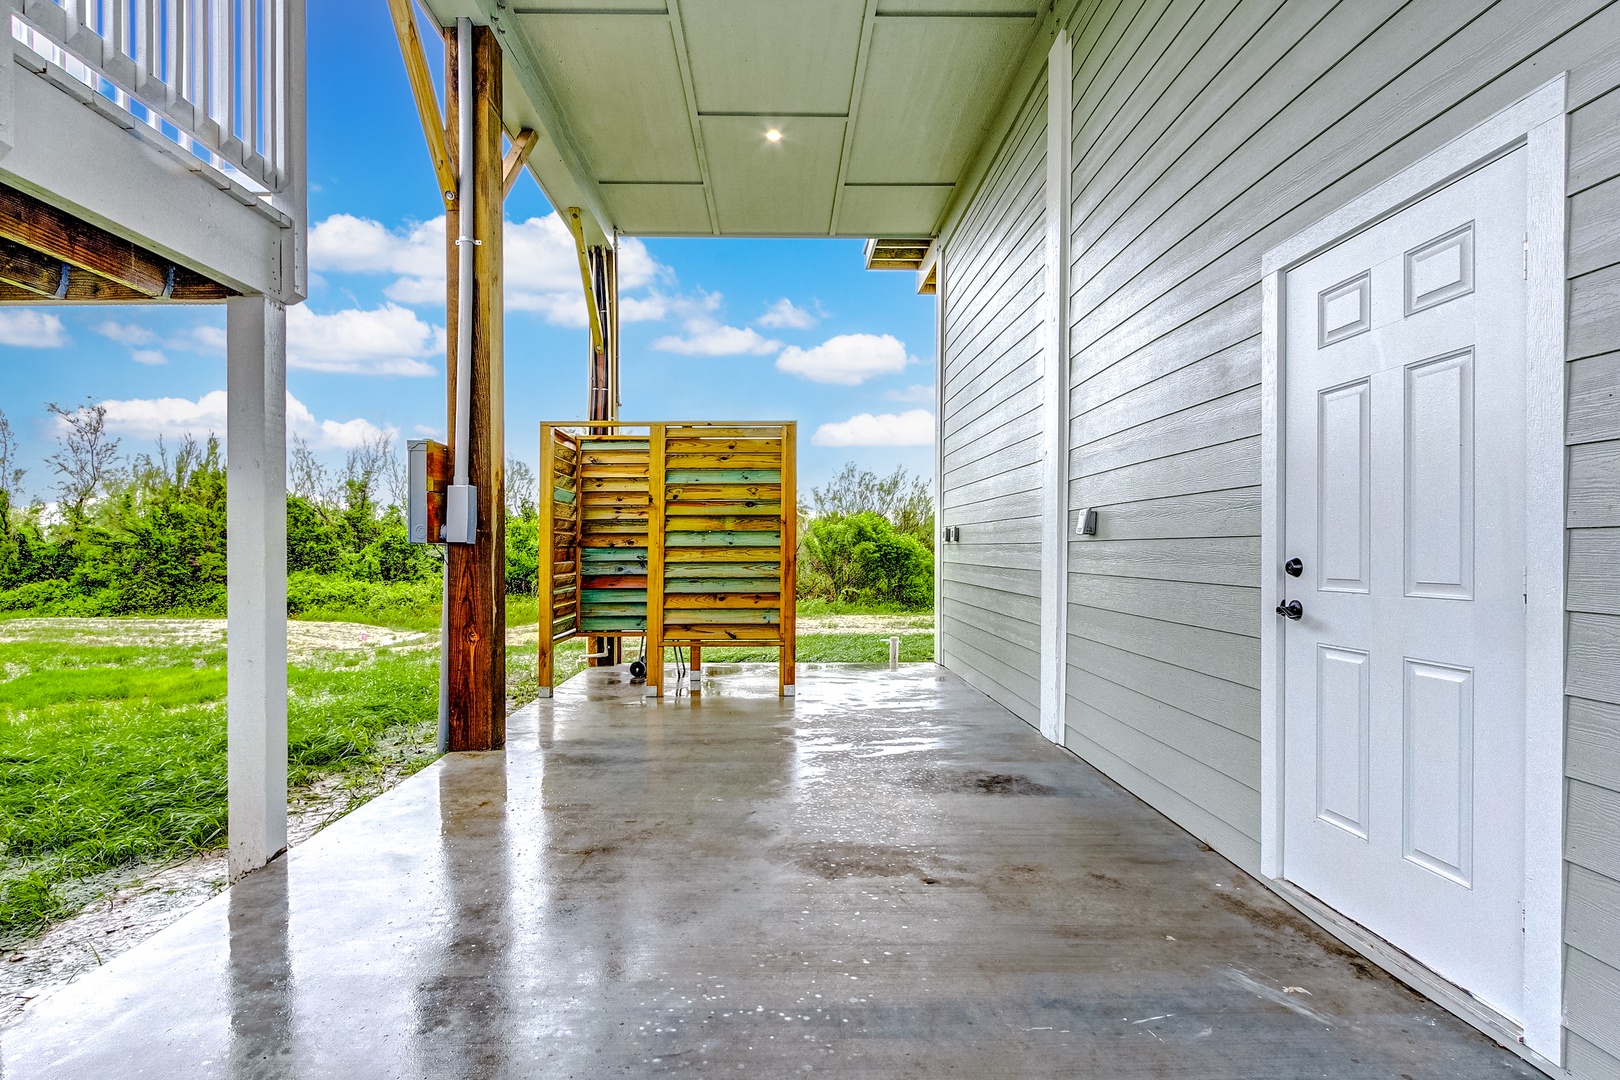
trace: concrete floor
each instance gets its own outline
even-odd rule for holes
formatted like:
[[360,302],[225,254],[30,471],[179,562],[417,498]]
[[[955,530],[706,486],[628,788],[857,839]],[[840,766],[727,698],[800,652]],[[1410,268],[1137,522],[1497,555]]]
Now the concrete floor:
[[716,673],[702,695],[649,704],[611,672],[591,672],[514,717],[506,753],[454,755],[399,786],[92,975],[39,1001],[0,1035],[3,1080],[43,1077],[595,1077],[663,1075],[906,1077],[1475,1078],[1541,1075],[1335,944],[1220,857],[957,679],[928,664],[896,673],[852,666],[803,669],[796,702],[776,700],[774,668]]

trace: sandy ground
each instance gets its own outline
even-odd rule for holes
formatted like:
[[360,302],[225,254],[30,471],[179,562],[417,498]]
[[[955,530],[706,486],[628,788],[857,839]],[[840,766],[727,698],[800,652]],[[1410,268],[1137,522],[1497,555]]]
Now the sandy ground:
[[[227,622],[223,619],[175,619],[39,618],[0,621],[0,643],[25,641],[146,647],[181,646],[225,646]],[[289,659],[296,661],[334,650],[350,651],[392,646],[436,643],[436,635],[418,631],[402,631],[361,624],[288,620]]]

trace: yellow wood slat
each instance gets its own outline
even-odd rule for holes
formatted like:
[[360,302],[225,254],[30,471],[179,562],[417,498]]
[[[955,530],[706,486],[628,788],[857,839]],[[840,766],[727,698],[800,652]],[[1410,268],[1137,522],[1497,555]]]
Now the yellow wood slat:
[[780,453],[737,453],[721,451],[667,454],[666,469],[778,469],[780,465]]
[[765,502],[780,503],[781,485],[776,483],[740,484],[666,484],[666,498],[673,502],[698,501],[720,501],[747,504]]
[[580,546],[584,548],[646,548],[646,533],[637,535],[619,535],[585,536],[581,537]]
[[649,490],[649,485],[646,479],[614,477],[587,477],[581,479],[581,485],[586,496],[597,493],[634,493],[639,492],[645,495]]
[[782,597],[775,593],[710,593],[702,594],[666,592],[664,602],[667,622],[669,614],[688,609],[780,609]]
[[666,444],[670,441],[682,441],[699,438],[734,439],[780,439],[783,429],[783,424],[731,424],[674,423],[665,425]]
[[668,519],[667,532],[749,531],[776,531],[780,529],[781,523],[779,514],[766,513],[754,515],[730,514],[723,516],[690,516],[672,517]]
[[645,486],[648,468],[645,462],[638,464],[617,464],[595,465],[587,464],[581,467],[581,474],[587,484],[594,480],[621,479],[638,480]]
[[670,517],[706,516],[759,515],[780,517],[781,507],[778,502],[752,500],[742,503],[717,500],[683,500],[666,504],[666,515]]
[[759,438],[733,437],[729,438],[670,438],[666,444],[666,455],[715,452],[766,453],[780,456],[781,440],[777,438]]
[[672,645],[695,641],[702,644],[761,643],[781,643],[783,639],[779,626],[690,625],[666,626],[663,632],[664,643]]
[[587,502],[584,509],[584,519],[588,526],[590,522],[597,521],[637,519],[638,520],[650,520],[651,512],[650,505],[622,506],[601,507]]
[[677,560],[684,566],[706,563],[768,562],[775,563],[780,561],[780,549],[775,547],[706,547],[702,548],[679,548],[667,553],[672,557],[671,561]]

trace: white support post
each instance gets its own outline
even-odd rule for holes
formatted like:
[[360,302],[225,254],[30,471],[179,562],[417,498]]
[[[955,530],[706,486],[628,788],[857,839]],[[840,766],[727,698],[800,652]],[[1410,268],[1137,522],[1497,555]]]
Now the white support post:
[[1045,324],[1043,336],[1043,512],[1042,517],[1040,730],[1047,739],[1063,744],[1066,703],[1068,552],[1068,393],[1067,321],[1069,176],[1072,79],[1072,48],[1067,30],[1059,28],[1048,55],[1047,168],[1045,183]]
[[286,448],[286,314],[283,305],[262,295],[227,300],[228,725],[229,877],[233,881],[268,862],[287,847]]

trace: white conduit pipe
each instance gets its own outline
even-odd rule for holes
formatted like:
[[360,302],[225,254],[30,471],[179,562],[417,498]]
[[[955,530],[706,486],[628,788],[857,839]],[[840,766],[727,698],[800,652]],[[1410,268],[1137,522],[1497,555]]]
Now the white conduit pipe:
[[472,24],[469,18],[460,18],[457,25],[458,41],[457,59],[459,126],[459,190],[457,202],[459,234],[457,241],[459,259],[456,412],[453,485],[468,486],[471,394],[472,314],[474,259],[475,170],[472,166],[474,152],[474,112]]

